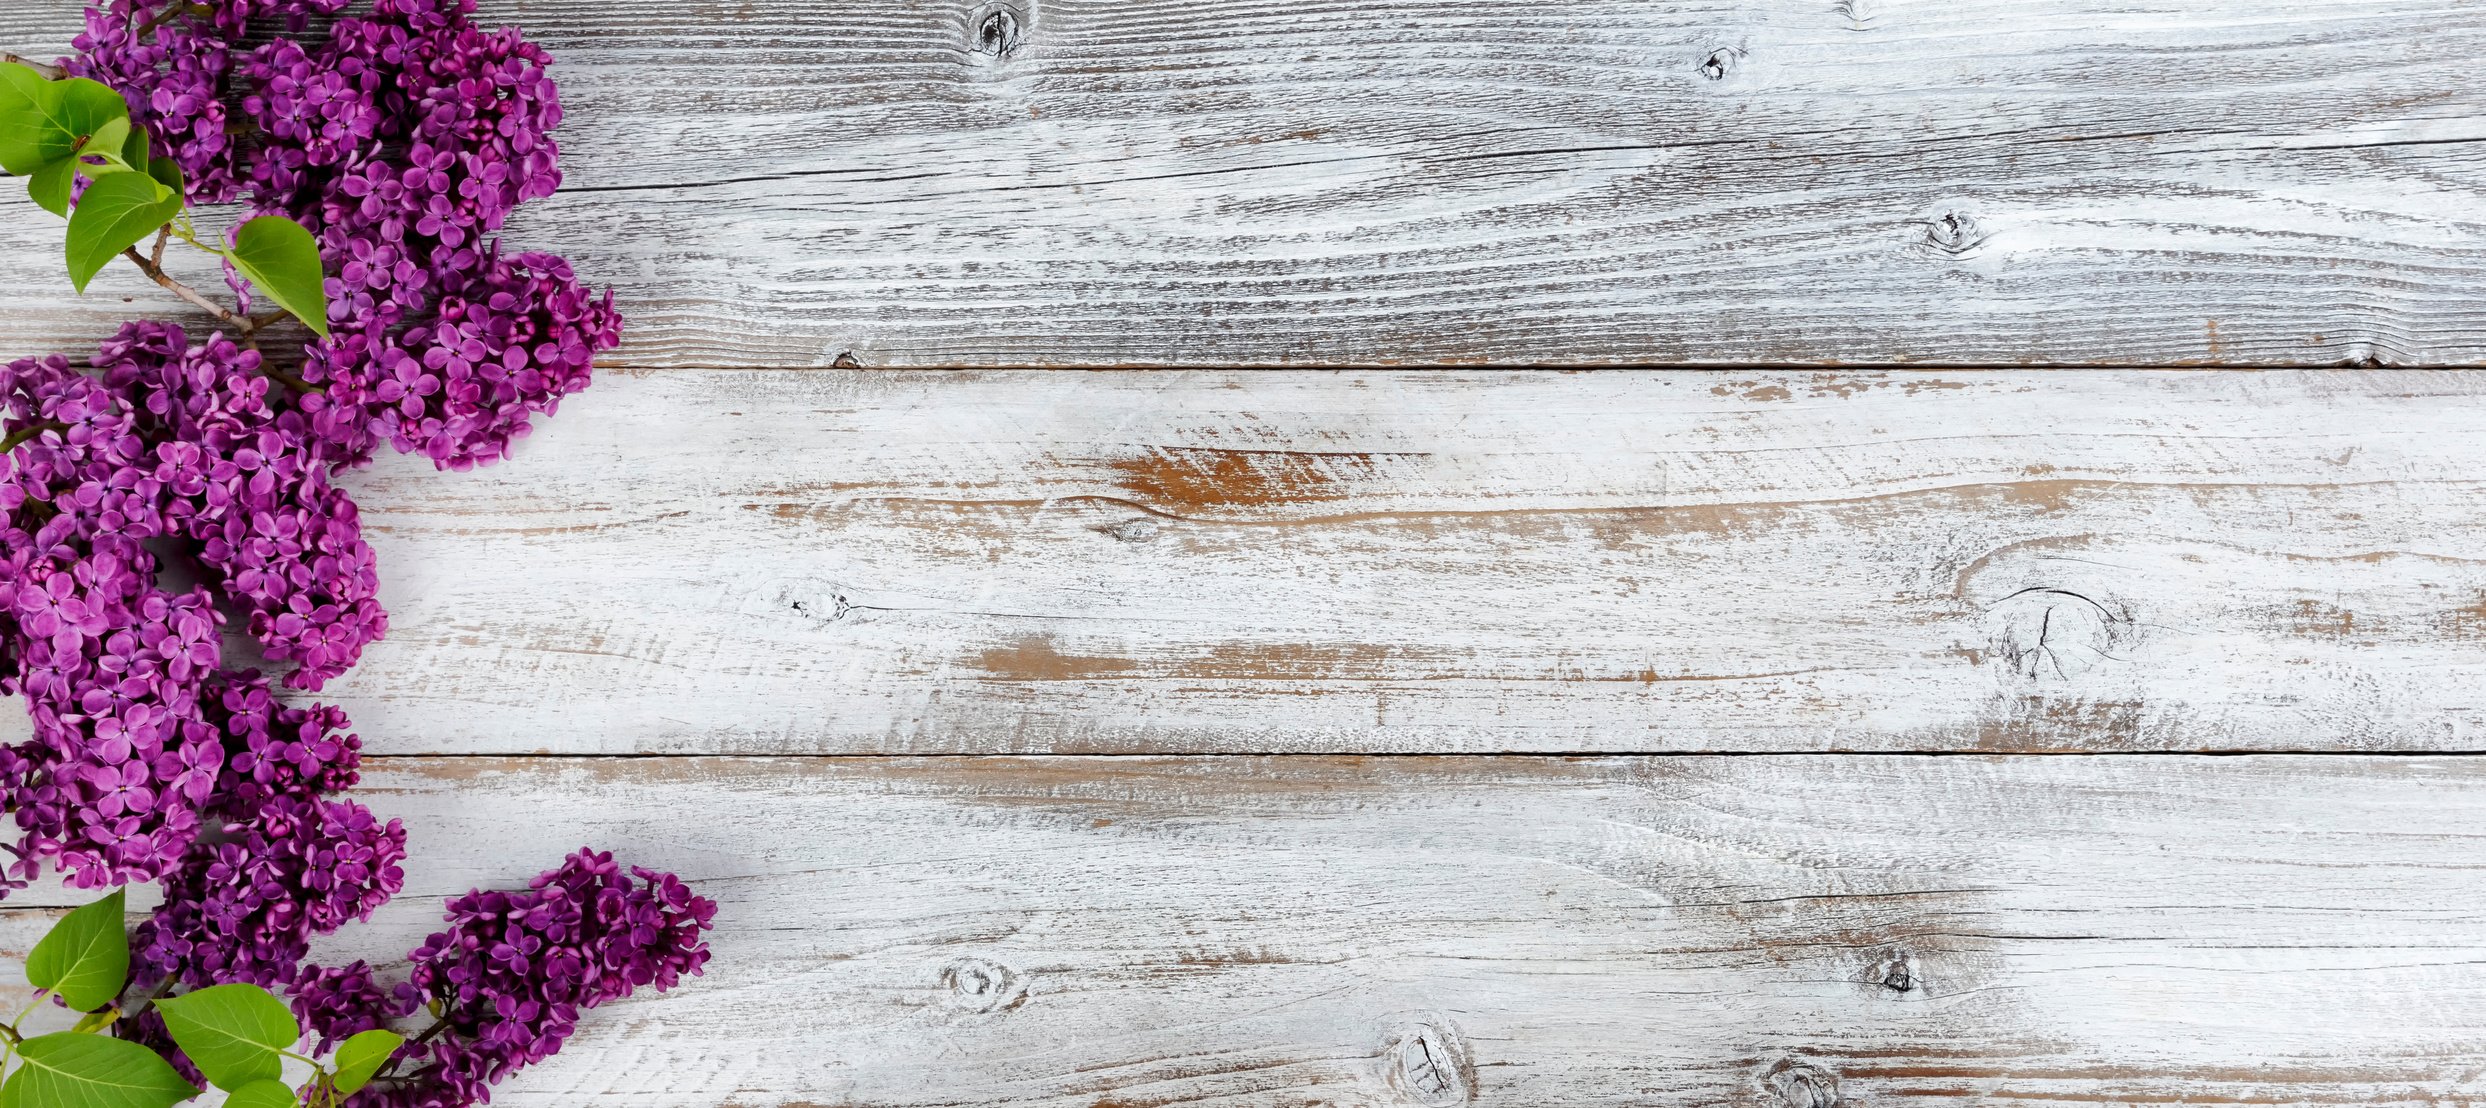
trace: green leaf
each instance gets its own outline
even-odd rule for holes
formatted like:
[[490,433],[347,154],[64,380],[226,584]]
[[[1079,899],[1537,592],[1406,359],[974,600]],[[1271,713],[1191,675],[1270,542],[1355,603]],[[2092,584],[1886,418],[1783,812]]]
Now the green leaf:
[[329,335],[324,278],[317,246],[309,231],[296,222],[281,216],[261,216],[241,225],[230,254],[237,268],[262,294],[299,319],[323,338]]
[[336,1069],[334,1084],[340,1094],[351,1094],[367,1085],[405,1040],[402,1035],[383,1029],[374,1029],[355,1034],[340,1045],[334,1057]]
[[[181,170],[177,162],[170,158],[152,160],[147,168],[148,175],[166,188],[168,195],[177,201],[176,210],[186,202],[186,184]],[[144,135],[143,129],[139,134]]]
[[73,1010],[90,1013],[110,1003],[122,990],[128,974],[129,956],[124,914],[125,892],[117,889],[103,899],[74,910],[53,927],[28,955],[25,970],[30,985],[53,992]]
[[73,180],[78,166],[73,159],[63,158],[42,164],[28,179],[28,193],[39,206],[57,216],[68,217]]
[[[133,130],[129,119],[125,116],[104,121],[79,149],[79,157],[108,155],[114,161],[120,159]],[[108,161],[106,166],[84,165],[91,178],[97,169],[119,169],[118,165]]]
[[295,1044],[301,1033],[287,1005],[259,986],[227,983],[156,1002],[174,1042],[213,1085],[228,1090],[281,1076],[282,1052]]
[[0,1108],[165,1108],[198,1094],[160,1055],[137,1043],[101,1035],[62,1032],[26,1039],[19,1047],[20,1066],[0,1090]]
[[109,120],[129,117],[127,102],[119,92],[101,83],[89,79],[72,77],[56,82],[63,92],[59,118],[71,136],[90,136]]
[[[0,71],[11,71],[5,79],[11,91],[6,102],[17,110],[0,112],[10,123],[0,147],[41,164],[70,158],[83,142],[112,120],[128,118],[128,107],[121,94],[98,82],[82,78],[48,81],[24,66],[0,65]],[[26,83],[30,76],[40,89]]]
[[0,63],[0,169],[17,176],[29,176],[44,164],[64,157],[75,137],[60,129],[57,119],[64,93],[60,86],[23,64]]
[[145,127],[132,125],[120,153],[123,162],[132,170],[143,173],[150,172],[151,160],[151,136]]
[[67,236],[67,259],[73,286],[82,294],[91,278],[116,256],[178,215],[182,206],[180,196],[163,197],[164,186],[152,177],[135,174],[113,174],[91,181],[71,216]]
[[268,1080],[253,1083],[232,1091],[225,1102],[225,1108],[295,1108],[300,1103],[295,1091],[280,1080]]

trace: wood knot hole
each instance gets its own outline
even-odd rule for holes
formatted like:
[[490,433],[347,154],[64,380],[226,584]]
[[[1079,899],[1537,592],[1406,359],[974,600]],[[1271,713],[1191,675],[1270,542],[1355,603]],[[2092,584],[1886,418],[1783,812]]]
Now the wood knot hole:
[[940,971],[940,982],[945,992],[944,1002],[951,1010],[972,1014],[990,1013],[1017,1009],[1028,999],[1028,985],[1023,975],[1006,965],[982,958],[962,957],[946,963]]
[[1473,1100],[1476,1092],[1474,1069],[1463,1040],[1443,1021],[1429,1020],[1403,1023],[1392,1032],[1384,1056],[1389,1084],[1405,1103],[1430,1108],[1453,1108]]
[[1975,218],[1967,213],[1954,210],[1945,212],[1927,221],[1925,241],[1934,248],[1955,256],[1965,254],[1984,241],[1986,235]]
[[1702,59],[1697,68],[1703,77],[1713,82],[1723,80],[1736,69],[1742,55],[1740,50],[1730,47],[1722,47],[1711,52]]
[[1896,995],[1908,994],[1922,989],[1924,984],[1916,958],[1906,950],[1892,950],[1885,953],[1870,966],[1866,976],[1870,982],[1888,993]]
[[1840,1108],[1844,1104],[1836,1077],[1828,1071],[1801,1058],[1783,1058],[1763,1072],[1759,1081],[1763,1102],[1771,1108]]
[[971,19],[971,49],[975,53],[1006,61],[1018,51],[1022,37],[1022,21],[1018,12],[1007,6],[991,6],[979,10]]

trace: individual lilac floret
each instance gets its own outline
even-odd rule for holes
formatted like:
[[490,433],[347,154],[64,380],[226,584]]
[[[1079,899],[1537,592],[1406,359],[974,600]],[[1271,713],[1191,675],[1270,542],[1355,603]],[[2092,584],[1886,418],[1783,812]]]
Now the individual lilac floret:
[[402,887],[405,834],[398,820],[383,823],[361,805],[352,802],[281,796],[266,803],[250,816],[225,827],[223,841],[199,843],[164,882],[164,903],[132,934],[132,980],[144,987],[167,978],[187,988],[237,982],[274,986],[292,983],[312,938],[367,916]]
[[443,1032],[429,1042],[408,1045],[409,1058],[421,1063],[405,1082],[373,1087],[350,1102],[360,1108],[459,1108],[489,1100],[489,1086],[521,1067],[554,1054],[575,1029],[580,1012],[646,987],[664,992],[685,974],[698,975],[710,955],[702,933],[711,928],[716,905],[691,893],[676,877],[635,867],[626,876],[609,854],[583,849],[521,892],[475,891],[448,902],[449,929],[433,935],[410,955],[414,996],[442,1014]]

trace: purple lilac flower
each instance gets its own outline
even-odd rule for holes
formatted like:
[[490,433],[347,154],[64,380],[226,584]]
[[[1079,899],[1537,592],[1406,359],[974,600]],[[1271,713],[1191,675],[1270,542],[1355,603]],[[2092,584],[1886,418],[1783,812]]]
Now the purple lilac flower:
[[0,638],[13,665],[0,675],[0,690],[26,697],[33,738],[0,753],[0,784],[22,835],[7,874],[11,886],[33,879],[47,862],[58,867],[75,887],[93,887],[155,878],[174,863],[194,838],[222,756],[213,734],[197,720],[197,686],[215,671],[217,614],[205,589],[174,594],[156,586],[157,560],[144,541],[164,532],[164,490],[151,471],[151,453],[126,395],[54,358],[13,362],[0,376],[7,427],[28,438],[1,462],[0,504],[9,515],[0,532]]
[[293,982],[311,939],[368,916],[402,887],[405,835],[399,820],[383,822],[354,802],[287,796],[269,800],[246,818],[225,826],[223,841],[199,843],[164,882],[164,903],[132,935],[132,981],[148,984],[167,977],[187,988],[239,981],[272,987]]
[[490,1084],[557,1051],[575,1029],[580,1012],[645,987],[667,991],[684,975],[699,975],[710,954],[702,933],[712,928],[715,904],[690,892],[675,876],[633,867],[626,876],[608,854],[583,849],[520,892],[475,891],[448,902],[449,927],[412,952],[411,996],[441,1014],[442,1033],[428,1042],[408,1045],[406,1058],[416,1064],[407,1082],[370,1088],[350,1102],[358,1108],[458,1108],[488,1101]]
[[304,966],[288,991],[294,1013],[317,1041],[316,1049],[324,1054],[353,1034],[386,1027],[391,1022],[411,1015],[420,1007],[411,988],[403,985],[392,988],[380,983],[368,963],[358,960],[341,967]]
[[279,409],[257,352],[241,350],[220,334],[191,347],[178,326],[135,322],[102,348],[95,362],[108,385],[127,392],[131,404],[145,414],[141,427],[159,439],[157,475],[173,493],[164,508],[166,521],[199,544],[200,561],[223,575],[222,592],[250,607],[249,629],[273,658],[298,662],[287,684],[313,689],[353,665],[363,647],[385,633],[386,617],[377,600],[376,557],[361,537],[357,507],[329,482],[330,460],[297,412]]
[[202,700],[203,716],[221,731],[226,760],[211,803],[219,810],[237,813],[253,811],[277,798],[307,799],[343,791],[359,782],[361,740],[342,711],[330,706],[290,707],[277,702],[270,684],[254,672],[223,673]]
[[283,38],[243,48],[252,17],[336,14],[347,0],[231,0],[198,9],[168,7],[182,0],[117,0],[91,12],[71,67],[126,91],[138,122],[151,126],[188,176],[194,201],[248,200],[254,211],[290,215],[316,231],[328,269],[333,337],[313,344],[302,376],[328,393],[303,404],[313,432],[347,463],[363,461],[382,440],[456,470],[495,460],[562,396],[588,384],[591,357],[618,343],[619,317],[580,286],[559,258],[527,253],[506,261],[488,240],[520,202],[551,195],[562,181],[553,132],[563,116],[546,53],[511,29],[487,31],[472,23],[473,0],[377,0],[368,16],[338,19],[320,42]]
[[182,168],[191,195],[196,201],[214,203],[232,200],[237,191],[231,119],[225,96],[231,65],[231,45],[240,27],[227,28],[232,12],[250,6],[226,1],[213,6],[220,18],[206,21],[190,15],[164,16],[167,5],[187,0],[113,0],[109,4],[87,8],[85,30],[72,42],[78,53],[64,62],[71,73],[102,82],[123,93],[131,108],[133,122],[149,129],[159,153],[171,156]]
[[587,386],[595,354],[618,343],[620,323],[608,293],[598,298],[578,282],[565,259],[533,252],[510,258],[489,252],[472,275],[447,282],[433,322],[409,329],[401,339],[362,363],[369,373],[358,378],[339,372],[326,390],[329,399],[341,399],[368,415],[370,431],[402,452],[422,453],[444,467],[461,470],[503,457],[510,442],[527,434],[536,413],[551,414],[565,394]]
[[[450,1106],[486,1101],[490,1082],[559,1048],[584,1009],[702,971],[714,907],[674,879],[583,850],[518,894],[475,892],[450,902],[449,927],[412,954],[412,981],[386,989],[366,964],[302,966],[310,939],[367,916],[403,885],[404,829],[351,802],[325,798],[357,781],[361,743],[335,708],[285,706],[259,673],[219,669],[221,610],[240,611],[270,657],[296,663],[284,683],[312,689],[348,668],[387,625],[355,505],[330,479],[386,443],[456,470],[492,461],[589,378],[593,357],[618,343],[620,316],[553,254],[505,254],[493,237],[517,205],[557,190],[559,103],[544,53],[511,30],[486,31],[472,23],[473,0],[375,0],[367,17],[337,19],[323,39],[263,38],[257,21],[278,16],[293,33],[351,0],[115,0],[91,9],[68,69],[118,88],[199,203],[237,201],[304,222],[323,248],[334,336],[306,348],[298,378],[277,373],[220,333],[197,343],[170,324],[131,323],[83,367],[55,355],[0,370],[0,422],[12,444],[0,462],[0,693],[22,693],[35,724],[31,741],[0,750],[0,789],[21,829],[0,893],[55,865],[77,886],[163,879],[164,903],[133,937],[133,982],[144,989],[242,982],[284,986],[323,1046],[433,1005],[443,1023],[408,1050],[404,1072],[361,1093],[357,1103]],[[157,585],[160,553],[195,559],[207,581],[183,592]],[[151,1013],[118,1030],[181,1060]],[[252,290],[230,270],[226,280],[248,314]]]

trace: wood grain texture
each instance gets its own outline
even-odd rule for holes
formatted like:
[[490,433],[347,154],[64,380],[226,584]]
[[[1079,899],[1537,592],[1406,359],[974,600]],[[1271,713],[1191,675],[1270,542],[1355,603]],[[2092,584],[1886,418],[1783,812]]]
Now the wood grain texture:
[[[1911,363],[2475,364],[2486,359],[2486,220],[2485,8],[2450,0],[1778,0],[1653,4],[1631,0],[1286,0],[874,0],[833,6],[782,0],[486,0],[485,18],[519,23],[562,58],[571,188],[512,227],[514,241],[571,253],[589,277],[618,285],[635,327],[616,364],[657,366],[992,365]],[[14,195],[0,203],[0,352],[86,348],[138,303],[171,306],[125,271],[80,301],[59,280],[56,226]],[[57,53],[75,30],[76,0],[17,0],[0,11],[0,46]]]
[[498,468],[456,476],[398,458],[350,479],[379,553],[392,633],[328,693],[385,753],[766,753],[1451,751],[2477,749],[2486,650],[2486,378],[2457,374],[1785,374],[671,372],[607,376]]
[[[1607,1105],[2469,1104],[2486,1093],[2475,1050],[2486,1029],[2486,870],[2475,864],[2486,829],[2486,760],[2340,757],[1821,757],[1620,759],[466,759],[385,763],[359,793],[413,829],[408,893],[325,948],[324,958],[401,953],[435,925],[442,895],[519,880],[582,840],[682,874],[721,902],[714,972],[671,995],[601,1008],[562,1055],[506,1085],[495,1104],[636,1106]],[[38,922],[21,919],[1,941],[21,950]]]
[[[2486,705],[2486,379],[2453,374],[1738,371],[1713,374],[770,372],[819,366],[2485,364],[2486,8],[2443,0],[1743,0],[1739,3],[1053,0],[485,0],[563,57],[571,183],[509,231],[618,287],[635,328],[603,378],[499,469],[454,476],[397,458],[355,477],[396,630],[331,691],[380,755],[359,796],[412,829],[408,892],[320,955],[395,958],[467,887],[516,884],[582,841],[679,873],[722,903],[716,971],[671,997],[616,1004],[495,1103],[706,1108],[1601,1106],[2457,1105],[2486,1102],[2486,866]],[[163,299],[122,272],[66,296],[54,224],[0,188],[0,355],[83,347]],[[32,0],[0,6],[0,48],[58,51],[79,5]],[[0,911],[0,948],[21,954],[64,897],[41,889]]]

